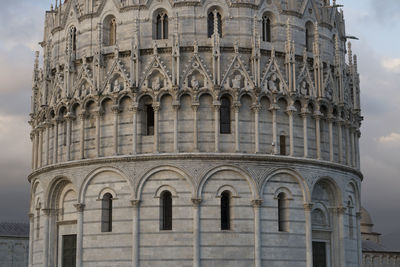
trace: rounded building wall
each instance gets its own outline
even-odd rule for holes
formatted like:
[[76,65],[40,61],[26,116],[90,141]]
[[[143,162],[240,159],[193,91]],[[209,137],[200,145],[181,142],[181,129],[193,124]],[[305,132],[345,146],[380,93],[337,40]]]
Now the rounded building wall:
[[[90,0],[68,0],[46,12],[43,65],[39,66],[39,53],[35,60],[31,116],[32,172],[28,179],[32,184],[31,207],[30,266],[64,266],[64,260],[72,260],[76,266],[301,266],[313,267],[314,254],[323,252],[326,266],[361,266],[360,209],[359,141],[361,122],[357,57],[353,57],[350,44],[346,47],[343,12],[328,6],[328,1],[311,0],[307,1],[221,2],[151,2]],[[77,254],[65,258],[65,247]]]

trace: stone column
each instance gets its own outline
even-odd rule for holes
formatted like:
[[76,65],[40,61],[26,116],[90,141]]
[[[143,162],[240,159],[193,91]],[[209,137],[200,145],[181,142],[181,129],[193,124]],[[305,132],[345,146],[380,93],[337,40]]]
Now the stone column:
[[137,154],[137,114],[138,108],[136,104],[130,108],[130,112],[131,110],[133,112],[132,117],[132,127],[133,131],[132,136],[132,154],[135,155]]
[[338,240],[338,248],[340,257],[339,258],[339,265],[342,266],[346,266],[345,253],[345,240],[344,217],[346,209],[345,207],[338,207],[336,210],[338,221],[338,235],[339,233]]
[[271,104],[271,106],[269,110],[272,112],[272,125],[273,143],[273,154],[278,154],[277,137],[277,115],[276,113],[278,109],[279,111],[279,106],[276,104]]
[[303,119],[303,141],[304,157],[307,158],[308,156],[308,126],[307,119],[309,112],[307,108],[308,107],[302,108],[301,115]]
[[48,120],[45,125],[46,129],[46,154],[45,165],[49,165],[50,159],[49,152],[50,148],[49,143],[50,145],[50,128],[51,124]]
[[305,203],[304,206],[305,214],[306,234],[306,266],[309,267],[313,267],[313,263],[312,246],[312,220],[311,215],[313,203]]
[[43,250],[43,267],[48,267],[49,259],[49,221],[51,210],[49,209],[42,209],[44,217],[44,226],[43,243],[44,241]]
[[315,129],[316,133],[316,147],[317,159],[320,160],[321,160],[321,142],[320,125],[320,120],[322,116],[322,114],[321,112],[317,110],[314,114],[315,121],[316,125]]
[[352,166],[355,167],[356,167],[356,158],[355,141],[355,127],[351,127],[349,130],[350,134],[351,147],[352,153],[351,152]]
[[31,140],[32,144],[32,159],[31,166],[32,170],[35,170],[36,166],[35,167],[36,155],[36,135],[34,130],[33,129],[30,135]]
[[235,152],[239,152],[240,150],[240,140],[239,123],[239,113],[241,104],[239,102],[235,104],[234,105],[235,124]]
[[333,126],[334,116],[331,114],[329,114],[327,120],[328,118],[329,132],[329,145],[330,157],[330,161],[333,162],[334,160],[334,153],[333,136]]
[[38,147],[38,161],[37,168],[41,168],[42,166],[42,154],[43,144],[43,140],[42,125],[40,125],[38,129]]
[[200,252],[200,246],[201,248],[200,241],[200,205],[202,200],[200,199],[192,199],[193,207],[193,258],[193,266],[195,267],[199,267],[201,266],[200,259],[201,259]]
[[342,121],[340,117],[337,121],[338,129],[338,135],[339,143],[338,141],[339,147],[339,163],[343,163],[343,140],[342,125]]
[[140,243],[139,236],[140,231],[139,227],[140,213],[139,208],[140,210],[140,200],[131,200],[132,208],[133,206],[132,215],[132,267],[139,267],[139,247]]
[[258,104],[257,106],[253,106],[253,110],[255,118],[254,122],[255,124],[255,152],[256,154],[260,152],[259,145],[259,116],[260,108],[261,108]]
[[77,230],[76,259],[76,265],[77,267],[81,267],[84,265],[82,264],[83,258],[83,213],[85,205],[86,204],[79,203],[75,205],[74,205],[77,210]]
[[360,157],[360,153],[359,140],[361,136],[361,133],[359,129],[357,129],[356,132],[356,144],[357,160],[357,166],[359,170],[361,168]]
[[96,120],[96,126],[95,133],[96,131],[95,138],[95,143],[96,157],[100,157],[101,153],[100,152],[101,131],[100,126],[101,128],[100,122],[100,118],[102,114],[102,112],[100,108],[94,111],[94,115]]
[[29,254],[28,259],[29,265],[27,266],[32,267],[33,265],[33,256],[34,232],[34,214],[32,213],[27,214],[29,215]]
[[118,151],[119,143],[118,145],[119,134],[118,130],[119,126],[119,117],[120,109],[118,105],[114,105],[112,108],[112,111],[114,115],[113,132],[113,140],[114,154],[115,156],[118,155]]
[[358,256],[358,261],[360,266],[362,263],[362,257],[363,259],[362,250],[362,239],[360,227],[361,217],[362,216],[361,212],[357,212],[356,215],[356,220],[357,234],[357,238]]
[[350,135],[350,126],[349,122],[346,122],[345,128],[346,127],[345,131],[346,139],[346,163],[349,167],[351,164],[351,152]]
[[75,119],[75,117],[70,113],[69,112],[66,116],[67,129],[66,134],[67,134],[66,139],[66,161],[70,161],[71,159],[71,124],[73,119]]
[[255,267],[261,267],[262,265],[262,256],[261,249],[262,245],[261,238],[261,223],[260,212],[262,203],[262,199],[254,199],[256,200],[252,200],[252,204],[254,213],[254,238],[255,245],[254,243],[255,257]]
[[290,156],[294,156],[294,132],[293,119],[293,115],[296,111],[296,108],[293,106],[289,106],[287,110],[288,117],[289,121],[289,140],[290,150],[289,154]]
[[216,103],[214,103],[214,110],[215,134],[215,152],[219,152],[219,143],[220,125],[220,103],[218,102]]
[[59,126],[59,119],[57,116],[54,120],[54,125],[53,148],[53,164],[59,163],[58,162],[58,140],[59,130],[58,132]]
[[199,106],[199,103],[193,103],[192,106],[194,119],[193,124],[193,138],[194,152],[198,152],[199,151],[198,146],[198,125],[197,120],[198,122],[197,114]]
[[83,111],[79,114],[80,124],[80,159],[84,159],[85,145],[85,138],[84,134],[85,130],[85,118],[86,114],[85,110],[81,110]]
[[178,102],[173,105],[174,113],[174,132],[173,136],[174,144],[174,153],[178,153],[179,152],[178,145],[178,112],[180,107]]
[[159,132],[158,128],[159,120],[159,114],[160,106],[159,104],[155,104],[153,105],[154,113],[154,153],[158,153],[159,151]]

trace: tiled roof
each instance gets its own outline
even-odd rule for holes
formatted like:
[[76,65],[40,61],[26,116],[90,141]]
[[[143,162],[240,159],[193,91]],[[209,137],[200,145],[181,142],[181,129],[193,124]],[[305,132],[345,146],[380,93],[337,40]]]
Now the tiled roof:
[[368,240],[363,240],[362,243],[362,251],[365,252],[400,252],[389,248],[388,248],[381,244]]
[[0,237],[29,237],[29,224],[25,223],[16,223],[0,222]]

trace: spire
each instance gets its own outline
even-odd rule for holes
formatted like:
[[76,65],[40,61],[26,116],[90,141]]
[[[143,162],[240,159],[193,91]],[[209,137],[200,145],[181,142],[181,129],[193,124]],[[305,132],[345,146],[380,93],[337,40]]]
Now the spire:
[[348,55],[349,65],[351,66],[353,63],[352,46],[351,42],[348,42]]
[[354,67],[355,73],[358,73],[358,68],[357,55],[354,55],[353,57],[354,63]]
[[337,35],[335,35],[335,41],[334,39],[335,43],[335,64],[338,68],[340,64],[340,54],[339,39]]
[[218,12],[215,8],[213,12],[214,18],[214,35],[215,35],[219,37],[220,33],[219,34],[218,19]]
[[286,38],[289,43],[292,40],[292,36],[290,22],[290,18],[287,19],[286,28]]
[[35,87],[34,83],[38,80],[39,66],[39,53],[40,55],[39,51],[36,51],[35,54],[34,67],[32,80],[34,87]]

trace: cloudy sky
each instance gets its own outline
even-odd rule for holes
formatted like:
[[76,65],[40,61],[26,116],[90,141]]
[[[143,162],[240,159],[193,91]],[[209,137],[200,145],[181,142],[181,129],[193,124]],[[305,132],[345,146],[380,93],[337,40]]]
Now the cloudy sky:
[[[376,230],[390,238],[395,232],[400,240],[400,85],[400,0],[338,0],[338,3],[345,4],[344,8],[348,35],[355,35],[361,39],[353,42],[353,52],[359,56],[359,71],[361,75],[362,101],[363,114],[365,118],[362,129],[361,150],[362,171],[365,177],[363,185],[363,204],[370,212],[374,218]],[[31,79],[34,51],[39,49],[37,44],[42,38],[44,11],[49,8],[51,0],[0,0],[1,5],[0,14],[0,158],[0,221],[27,221],[27,210],[29,199],[29,185],[26,178],[30,170],[31,145],[29,138],[28,114],[30,109]]]

